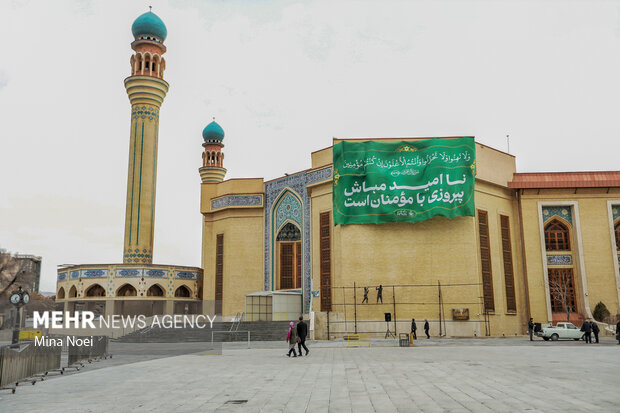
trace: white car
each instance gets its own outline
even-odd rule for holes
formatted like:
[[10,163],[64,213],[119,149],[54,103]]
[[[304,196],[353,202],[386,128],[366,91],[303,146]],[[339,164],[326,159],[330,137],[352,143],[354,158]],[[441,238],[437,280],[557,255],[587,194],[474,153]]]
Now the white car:
[[584,333],[580,331],[580,329],[571,323],[567,322],[560,322],[555,326],[546,326],[542,327],[541,331],[537,332],[536,335],[543,338],[546,341],[550,340],[555,341],[562,339],[572,339],[576,341],[581,339]]

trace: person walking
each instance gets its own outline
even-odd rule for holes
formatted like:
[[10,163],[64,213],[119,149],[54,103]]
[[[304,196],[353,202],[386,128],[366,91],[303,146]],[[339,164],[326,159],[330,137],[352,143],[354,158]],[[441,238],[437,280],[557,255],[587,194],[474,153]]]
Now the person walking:
[[598,345],[599,341],[599,335],[600,329],[594,319],[591,323],[592,334],[593,333],[594,335],[595,341]]
[[369,287],[363,287],[364,291],[363,300],[361,304],[367,303],[368,305],[368,299]]
[[412,318],[411,325],[411,333],[413,336],[414,340],[417,340],[417,334],[416,336],[417,326],[414,318]]
[[382,285],[379,285],[379,287],[376,287],[377,292],[378,290],[377,297],[377,302],[378,304],[380,300],[382,305],[383,304],[382,293],[383,289]]
[[303,320],[303,316],[299,316],[299,321],[296,328],[297,332],[298,340],[298,346],[299,356],[302,357],[302,346],[305,350],[305,355],[308,355],[309,351],[305,344],[306,338],[308,333],[308,329],[307,325]]
[[427,339],[430,339],[429,328],[430,330],[429,322],[425,318],[424,329],[425,333],[427,337]]
[[616,338],[618,341],[618,345],[620,345],[620,317],[618,317],[618,321],[616,325]]
[[293,357],[297,357],[295,347],[297,343],[297,331],[295,327],[295,323],[291,321],[289,329],[287,335],[287,341],[289,344],[289,350],[287,354],[288,357],[290,357],[292,351]]
[[530,341],[534,341],[533,340],[534,325],[533,318],[530,318],[528,322],[528,330]]
[[587,320],[585,320],[584,323],[583,323],[580,331],[584,332],[585,340],[586,343],[591,343],[591,336],[592,328],[590,322]]

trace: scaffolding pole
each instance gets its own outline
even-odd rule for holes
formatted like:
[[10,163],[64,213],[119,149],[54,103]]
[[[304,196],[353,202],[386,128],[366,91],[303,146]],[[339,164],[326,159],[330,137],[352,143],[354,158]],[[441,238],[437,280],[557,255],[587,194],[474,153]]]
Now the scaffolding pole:
[[356,296],[356,284],[354,281],[354,324],[355,334],[357,334],[357,316],[356,307],[357,303]]

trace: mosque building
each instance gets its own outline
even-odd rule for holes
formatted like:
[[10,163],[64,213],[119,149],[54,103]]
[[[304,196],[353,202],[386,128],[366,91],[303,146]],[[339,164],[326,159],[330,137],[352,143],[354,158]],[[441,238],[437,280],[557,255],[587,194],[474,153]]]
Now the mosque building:
[[349,333],[391,334],[409,332],[411,319],[430,322],[432,335],[463,336],[524,334],[530,317],[541,323],[569,320],[577,324],[593,315],[594,307],[602,302],[613,316],[620,311],[620,171],[518,173],[514,156],[482,144],[469,137],[333,139],[333,145],[311,153],[311,168],[266,181],[262,178],[226,179],[223,128],[214,120],[202,130],[202,162],[199,168],[202,223],[202,269],[152,264],[156,169],[159,112],[169,85],[163,78],[166,28],[157,16],[149,11],[134,21],[130,78],[124,80],[132,108],[123,264],[71,266],[58,271],[57,300],[70,309],[79,303],[104,302],[106,313],[157,313],[200,312],[219,315],[225,320],[242,315],[247,320],[296,320],[301,314],[309,319],[315,338],[334,338]]
[[455,336],[524,334],[530,316],[542,323],[571,319],[578,326],[584,318],[592,318],[593,306],[602,301],[612,314],[620,313],[620,172],[517,173],[514,156],[475,142],[475,178],[471,216],[453,217],[436,216],[415,223],[395,222],[334,225],[339,174],[334,165],[334,150],[343,142],[416,147],[427,141],[441,145],[459,138],[338,139],[334,139],[334,145],[311,153],[312,168],[267,181],[257,178],[224,180],[223,131],[214,121],[205,128],[200,209],[204,217],[203,236],[204,300],[215,303],[213,311],[226,317],[243,311],[247,320],[271,320],[294,319],[297,314],[311,315],[316,338],[335,337],[354,332],[376,333],[409,331],[411,318],[430,321],[432,334]]
[[150,11],[138,17],[131,26],[134,40],[130,45],[135,52],[130,59],[131,72],[124,82],[131,106],[131,116],[124,244],[122,264],[94,264],[66,266],[58,269],[56,297],[57,302],[63,303],[66,311],[80,310],[91,310],[102,314],[151,315],[155,314],[194,313],[202,311],[202,269],[194,267],[153,264],[153,245],[157,164],[157,148],[160,110],[169,87],[164,78],[166,62],[163,56],[166,51],[165,40],[168,32],[162,20]]

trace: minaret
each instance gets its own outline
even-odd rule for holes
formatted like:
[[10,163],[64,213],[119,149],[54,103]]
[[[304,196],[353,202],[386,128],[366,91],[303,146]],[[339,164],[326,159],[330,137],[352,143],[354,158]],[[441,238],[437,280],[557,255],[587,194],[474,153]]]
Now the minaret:
[[166,27],[158,16],[150,11],[138,17],[132,25],[132,32],[135,39],[130,45],[136,53],[130,57],[131,74],[124,82],[131,105],[130,145],[125,227],[123,263],[152,264],[153,250],[154,210],[155,205],[158,133],[160,108],[170,85],[162,78],[165,68],[165,61],[162,56],[167,51],[163,43],[167,35]]
[[201,177],[202,183],[217,183],[223,181],[227,170],[223,166],[224,153],[221,151],[224,146],[222,142],[224,138],[225,134],[223,130],[218,123],[214,120],[205,127],[202,133],[204,141],[202,145],[205,149],[202,155],[203,161],[203,166],[198,169]]

